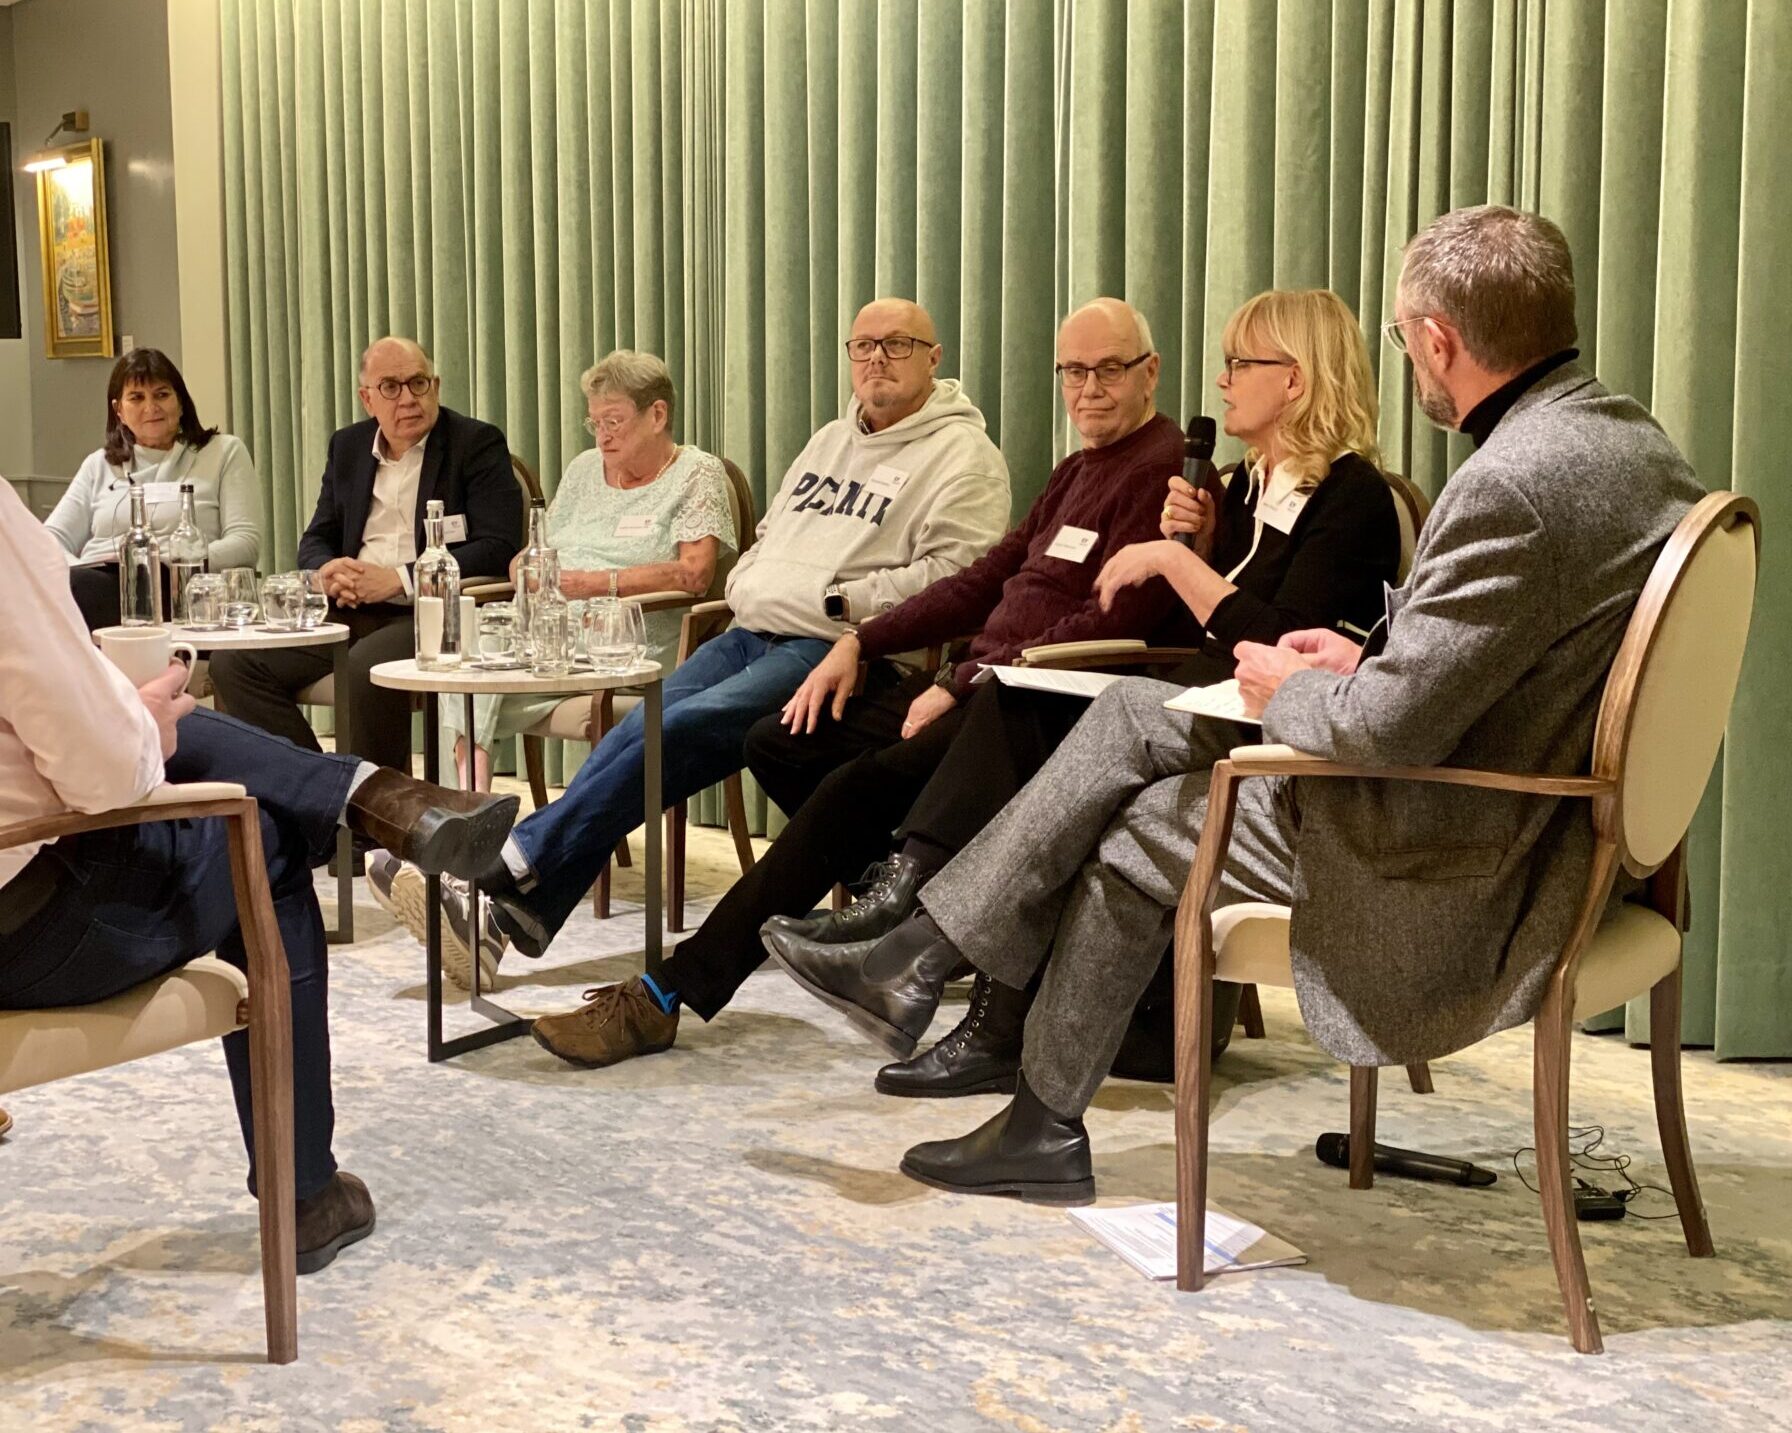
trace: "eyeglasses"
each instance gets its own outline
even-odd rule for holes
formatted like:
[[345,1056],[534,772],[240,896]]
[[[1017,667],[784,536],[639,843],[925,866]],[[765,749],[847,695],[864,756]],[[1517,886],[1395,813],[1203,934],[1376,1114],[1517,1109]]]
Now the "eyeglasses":
[[1295,361],[1290,359],[1226,356],[1221,359],[1227,380],[1235,379],[1239,370],[1259,366],[1295,366]]
[[1382,325],[1382,335],[1401,355],[1410,353],[1404,329],[1407,325],[1425,321],[1428,316],[1421,315],[1400,319],[1396,319]]
[[882,338],[858,337],[845,340],[844,348],[849,359],[855,363],[869,361],[880,349],[888,359],[899,360],[910,357],[918,345],[930,348],[935,345],[931,341],[899,333]]
[[1148,351],[1128,361],[1109,360],[1093,365],[1073,363],[1060,363],[1055,365],[1055,370],[1065,388],[1080,388],[1085,384],[1090,374],[1094,374],[1100,386],[1106,389],[1120,382],[1128,371],[1150,358],[1154,355]]
[[615,433],[639,416],[639,411],[635,413],[623,415],[611,415],[599,420],[595,420],[588,416],[583,420],[582,426],[587,433],[593,436],[608,436]]
[[375,386],[377,392],[384,398],[390,401],[398,398],[402,392],[407,391],[413,396],[421,397],[429,393],[438,382],[437,377],[419,374],[406,379],[388,378],[380,380]]

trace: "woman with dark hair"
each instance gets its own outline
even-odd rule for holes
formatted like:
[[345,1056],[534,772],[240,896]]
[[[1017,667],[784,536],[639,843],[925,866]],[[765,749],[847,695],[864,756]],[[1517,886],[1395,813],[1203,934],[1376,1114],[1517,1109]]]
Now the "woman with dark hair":
[[193,484],[196,524],[208,540],[208,570],[256,566],[260,547],[260,495],[250,454],[238,439],[202,425],[180,372],[161,350],[138,348],[122,356],[114,366],[108,383],[105,444],[86,458],[45,525],[69,554],[73,594],[90,629],[118,623],[120,614],[116,545],[129,526],[129,489],[144,487],[148,522],[158,538],[165,539],[180,521],[180,484]]

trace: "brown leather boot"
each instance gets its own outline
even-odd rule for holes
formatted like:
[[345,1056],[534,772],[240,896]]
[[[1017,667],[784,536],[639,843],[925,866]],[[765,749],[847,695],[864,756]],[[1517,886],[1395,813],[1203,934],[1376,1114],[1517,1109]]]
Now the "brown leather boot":
[[368,1236],[375,1228],[375,1212],[371,1197],[363,1181],[351,1173],[338,1170],[327,1185],[316,1194],[296,1204],[296,1226],[297,1272],[302,1275],[316,1272],[331,1263],[341,1249]]
[[349,828],[428,874],[452,874],[467,880],[485,876],[501,865],[500,851],[518,813],[518,797],[458,791],[425,782],[388,768],[381,768],[355,788],[346,812]]

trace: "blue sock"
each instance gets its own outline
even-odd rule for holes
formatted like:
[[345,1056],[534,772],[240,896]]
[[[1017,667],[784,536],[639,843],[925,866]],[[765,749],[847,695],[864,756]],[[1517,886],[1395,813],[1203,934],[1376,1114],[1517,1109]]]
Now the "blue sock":
[[640,979],[663,1013],[672,1014],[679,1005],[679,994],[674,990],[662,990],[652,975],[644,973]]

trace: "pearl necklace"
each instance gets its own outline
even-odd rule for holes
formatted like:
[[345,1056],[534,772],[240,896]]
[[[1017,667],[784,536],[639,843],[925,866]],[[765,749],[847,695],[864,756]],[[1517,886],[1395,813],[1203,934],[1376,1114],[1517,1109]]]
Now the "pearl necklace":
[[669,468],[679,455],[680,450],[679,445],[674,444],[670,456],[650,478],[639,484],[619,483],[615,485],[619,490],[627,491],[650,485],[661,477]]

